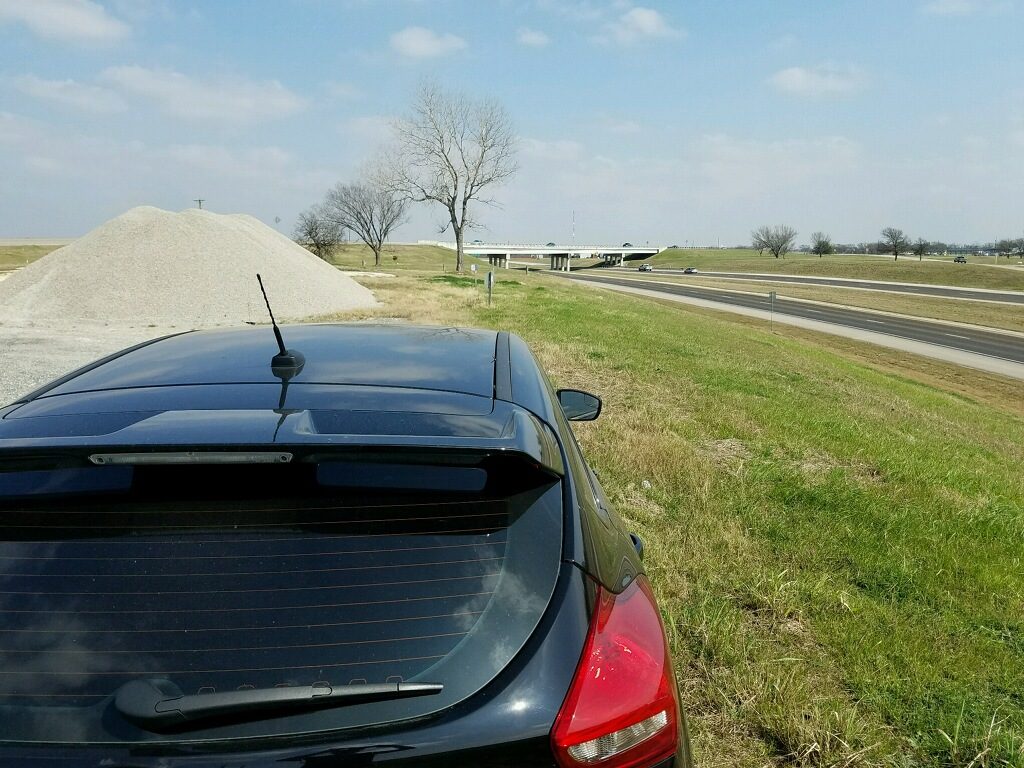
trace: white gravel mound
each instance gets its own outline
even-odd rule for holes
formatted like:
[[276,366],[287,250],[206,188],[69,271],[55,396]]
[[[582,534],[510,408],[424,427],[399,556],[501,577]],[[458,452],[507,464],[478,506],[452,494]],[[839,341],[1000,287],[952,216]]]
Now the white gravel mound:
[[16,272],[0,284],[0,323],[23,325],[101,324],[111,326],[161,326],[194,328],[269,321],[255,274],[261,273],[275,315],[279,321],[306,319],[314,316],[377,306],[371,292],[276,231],[248,215],[222,215],[195,208],[176,213],[146,206],[133,209]]

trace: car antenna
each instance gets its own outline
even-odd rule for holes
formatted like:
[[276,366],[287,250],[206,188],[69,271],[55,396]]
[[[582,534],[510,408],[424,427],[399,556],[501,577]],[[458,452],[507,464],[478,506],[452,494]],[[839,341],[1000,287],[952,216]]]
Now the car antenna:
[[[294,350],[286,349],[280,329],[276,322],[261,276],[257,272],[257,278],[271,321],[274,334],[280,351],[272,360],[272,366],[275,370],[275,375],[284,378],[291,378],[299,373],[305,362],[303,354]],[[290,374],[285,370],[279,371],[276,369],[293,369]]]
[[278,410],[283,410],[286,397],[288,384],[291,379],[299,374],[304,366],[305,359],[301,352],[286,348],[279,328],[274,317],[272,310],[261,276],[257,272],[257,277],[270,317],[274,334],[280,351],[272,358],[271,365],[273,374],[282,380],[282,388]]

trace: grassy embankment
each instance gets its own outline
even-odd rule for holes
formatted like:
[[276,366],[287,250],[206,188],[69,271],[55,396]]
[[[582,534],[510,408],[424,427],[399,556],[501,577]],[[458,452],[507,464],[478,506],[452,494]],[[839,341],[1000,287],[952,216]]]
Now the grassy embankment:
[[408,275],[368,281],[386,305],[377,314],[423,322],[469,324],[511,329],[527,338],[558,384],[595,390],[606,399],[605,414],[577,432],[619,511],[648,543],[647,563],[661,595],[701,766],[819,765],[964,766],[1024,765],[1024,478],[1024,412],[1011,381],[875,347],[801,331],[771,334],[757,321],[565,285],[541,276],[515,274],[498,284],[494,308],[486,308],[481,291],[463,277]]
[[[948,285],[1007,290],[1024,290],[1024,268],[995,268],[974,262],[966,264],[954,264],[951,257],[943,261],[925,260],[920,262],[914,256],[902,257],[898,260],[863,255],[855,256],[842,255],[819,258],[809,254],[790,254],[784,259],[775,259],[769,255],[759,256],[755,251],[739,249],[705,250],[669,249],[645,261],[659,267],[695,267],[699,270],[789,274]],[[638,266],[642,261],[631,262],[629,266]],[[1007,261],[1003,258],[999,264],[1006,265]]]
[[1020,332],[1024,332],[1024,305],[1004,304],[951,299],[820,286],[805,286],[788,283],[775,283],[656,274],[627,273],[618,276],[658,282],[670,282],[709,288],[748,292],[766,296],[768,291],[776,291],[779,297],[789,297],[927,318],[932,318]]

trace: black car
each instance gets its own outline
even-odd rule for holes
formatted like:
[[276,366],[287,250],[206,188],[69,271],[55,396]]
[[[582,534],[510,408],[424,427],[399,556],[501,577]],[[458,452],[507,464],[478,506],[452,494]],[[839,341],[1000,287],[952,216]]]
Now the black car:
[[967,263],[967,261],[966,257],[962,255],[958,255],[953,259],[954,263]]
[[684,275],[685,274],[695,274],[698,272],[697,268],[693,267],[688,267],[683,270]]
[[309,325],[284,327],[280,349],[270,327],[183,333],[137,346],[68,375],[0,410],[0,554],[5,575],[0,600],[0,765],[67,766],[441,766],[690,766],[688,741],[664,629],[641,563],[642,546],[614,513],[574,439],[568,420],[597,418],[601,401],[579,390],[554,391],[523,340],[508,333],[408,326]]

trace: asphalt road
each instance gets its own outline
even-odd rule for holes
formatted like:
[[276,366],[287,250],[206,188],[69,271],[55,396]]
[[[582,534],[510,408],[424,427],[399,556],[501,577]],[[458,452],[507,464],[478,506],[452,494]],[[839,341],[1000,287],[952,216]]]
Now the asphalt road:
[[[799,276],[753,273],[711,272],[701,271],[687,277],[708,277],[749,281],[766,281],[808,285],[815,285],[848,288],[856,288],[875,291],[922,295],[945,298],[983,300],[1024,305],[1024,292],[1012,291],[981,291],[968,288],[960,288],[945,286],[932,286],[873,281],[865,281],[837,278]],[[681,269],[654,269],[653,274],[676,275],[681,274]]]
[[[833,307],[781,298],[775,300],[775,313],[884,334],[1024,364],[1024,338],[1001,333],[916,319],[890,316],[837,306]],[[550,273],[568,279],[632,287],[765,311],[770,309],[767,296],[745,293],[707,289],[696,286],[648,282],[642,280],[571,273],[554,272]]]

